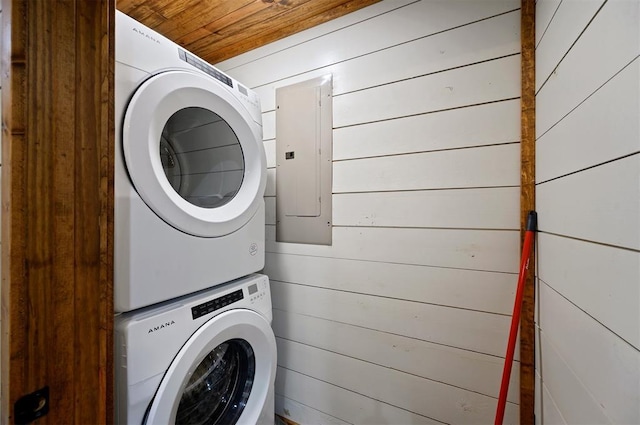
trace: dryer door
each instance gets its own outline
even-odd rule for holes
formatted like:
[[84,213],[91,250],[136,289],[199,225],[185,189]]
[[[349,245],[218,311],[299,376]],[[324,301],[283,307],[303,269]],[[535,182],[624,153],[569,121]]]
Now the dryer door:
[[276,347],[274,334],[268,322],[260,315],[250,310],[239,309],[227,311],[213,318],[196,331],[178,353],[163,378],[146,416],[145,424],[256,424],[264,407],[270,389],[274,384],[276,368]]
[[186,71],[169,71],[152,77],[142,84],[131,99],[124,118],[122,140],[127,169],[134,186],[146,204],[164,221],[183,232],[197,236],[216,237],[231,233],[243,226],[256,212],[266,184],[266,166],[261,126],[254,121],[239,99],[219,82],[206,76]]

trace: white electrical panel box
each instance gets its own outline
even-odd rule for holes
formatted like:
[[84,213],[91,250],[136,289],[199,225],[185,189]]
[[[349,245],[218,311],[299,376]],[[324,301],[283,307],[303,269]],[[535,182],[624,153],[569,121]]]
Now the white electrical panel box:
[[276,89],[276,240],[280,242],[289,242],[331,245],[332,147],[332,75],[317,78]]

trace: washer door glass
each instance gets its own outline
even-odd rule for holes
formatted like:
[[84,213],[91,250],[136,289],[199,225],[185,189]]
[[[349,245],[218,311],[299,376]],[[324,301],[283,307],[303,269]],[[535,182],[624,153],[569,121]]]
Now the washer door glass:
[[226,204],[234,198],[242,185],[245,165],[242,149],[238,138],[228,123],[217,114],[207,109],[196,107],[188,107],[175,112],[169,119],[163,129],[160,142],[160,156],[164,172],[172,188],[184,199],[194,205],[204,208],[216,208]]
[[273,390],[276,368],[276,342],[270,323],[265,317],[253,311],[242,309],[232,309],[209,319],[202,317],[194,320],[205,321],[188,339],[176,355],[163,377],[147,411],[145,424],[175,423],[180,424],[256,424],[266,414],[272,417],[273,405],[267,405]]
[[233,339],[216,346],[198,365],[188,381],[180,400],[176,416],[176,424],[235,424],[245,407],[251,391],[255,375],[255,354],[247,341],[240,339]]

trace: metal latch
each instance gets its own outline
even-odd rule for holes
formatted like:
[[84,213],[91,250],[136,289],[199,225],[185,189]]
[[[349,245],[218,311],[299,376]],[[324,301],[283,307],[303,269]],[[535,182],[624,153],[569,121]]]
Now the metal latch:
[[28,424],[45,415],[49,412],[49,387],[45,385],[45,387],[34,392],[21,397],[14,403],[14,418],[15,424]]

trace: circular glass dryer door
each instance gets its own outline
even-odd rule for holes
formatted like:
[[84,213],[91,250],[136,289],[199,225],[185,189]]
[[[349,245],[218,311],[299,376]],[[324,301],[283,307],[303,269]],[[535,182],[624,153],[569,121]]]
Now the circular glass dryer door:
[[140,86],[129,103],[123,125],[123,150],[128,172],[137,191],[146,204],[164,221],[185,233],[206,237],[222,236],[233,232],[243,226],[256,212],[266,184],[266,167],[261,126],[253,120],[238,98],[219,82],[207,76],[185,71],[169,71],[152,77]]
[[276,356],[275,338],[268,322],[261,315],[249,310],[239,309],[225,312],[209,320],[184,345],[168,369],[148,410],[145,423],[203,424],[203,425],[247,423],[255,424],[260,416],[275,378]]

